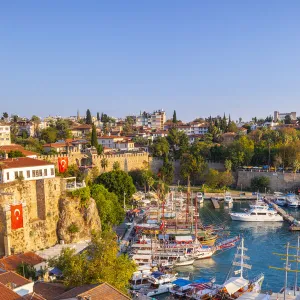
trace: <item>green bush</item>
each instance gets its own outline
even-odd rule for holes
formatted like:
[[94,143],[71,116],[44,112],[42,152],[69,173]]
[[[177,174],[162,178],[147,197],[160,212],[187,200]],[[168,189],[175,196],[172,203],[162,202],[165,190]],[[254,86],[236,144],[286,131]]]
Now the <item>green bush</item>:
[[73,191],[72,192],[72,196],[75,197],[79,198],[82,206],[87,207],[89,203],[90,199],[90,189],[89,187],[85,187],[83,188],[77,189]]
[[264,190],[269,188],[270,180],[268,177],[264,176],[258,176],[260,177],[255,177],[251,179],[251,189],[254,191],[259,191],[263,192]]
[[68,231],[70,234],[74,234],[79,232],[79,227],[75,224],[77,223],[72,223],[72,224],[68,226]]

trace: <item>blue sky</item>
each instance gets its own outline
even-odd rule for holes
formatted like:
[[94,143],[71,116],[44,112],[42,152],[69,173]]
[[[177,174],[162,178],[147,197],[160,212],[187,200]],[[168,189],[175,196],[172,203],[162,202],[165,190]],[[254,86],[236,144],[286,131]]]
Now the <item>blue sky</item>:
[[264,117],[276,111],[300,111],[300,1],[285,1],[267,0],[261,1],[205,0],[185,1],[178,0],[124,1],[32,1],[1,1],[0,6],[0,111],[6,111],[13,114],[46,116],[50,114],[75,115],[78,108],[82,113],[89,107],[94,115],[97,111],[119,116],[162,108],[170,115],[176,108],[178,117],[186,121],[197,117],[228,113],[234,118],[248,119],[256,115]]

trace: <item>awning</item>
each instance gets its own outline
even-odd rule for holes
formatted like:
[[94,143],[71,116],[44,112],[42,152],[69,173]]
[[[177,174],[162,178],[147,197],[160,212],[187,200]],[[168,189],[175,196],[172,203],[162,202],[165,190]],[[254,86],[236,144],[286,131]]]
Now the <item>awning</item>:
[[175,236],[175,241],[178,242],[182,242],[193,241],[192,236],[188,235],[190,236]]
[[238,291],[240,289],[246,286],[249,282],[248,280],[240,277],[232,277],[224,283],[223,287],[226,288],[227,292],[231,295]]
[[192,283],[193,282],[185,279],[180,278],[176,280],[171,283],[180,287],[185,286]]

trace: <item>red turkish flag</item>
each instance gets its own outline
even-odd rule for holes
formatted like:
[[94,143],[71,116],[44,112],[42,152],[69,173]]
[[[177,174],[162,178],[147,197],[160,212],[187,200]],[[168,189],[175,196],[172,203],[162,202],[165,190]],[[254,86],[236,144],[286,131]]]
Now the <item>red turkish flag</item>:
[[58,159],[58,163],[59,171],[60,173],[64,173],[67,170],[68,166],[68,157],[59,157]]
[[23,228],[23,215],[22,204],[18,204],[20,205],[11,205],[11,227],[12,229],[16,229]]

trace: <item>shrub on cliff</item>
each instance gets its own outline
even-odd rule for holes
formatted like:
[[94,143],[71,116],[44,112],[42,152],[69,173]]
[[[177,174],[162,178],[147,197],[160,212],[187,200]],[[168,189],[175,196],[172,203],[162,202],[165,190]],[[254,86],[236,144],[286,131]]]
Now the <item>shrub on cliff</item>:
[[258,176],[260,177],[255,177],[251,179],[251,189],[254,191],[258,191],[263,192],[264,190],[269,188],[270,183],[270,179],[268,177],[264,176]]
[[91,188],[91,196],[96,202],[97,207],[100,219],[101,219],[101,227],[103,231],[110,229],[111,227],[119,224],[123,221],[124,217],[124,210],[119,202],[117,197],[114,193],[110,193],[103,185],[98,184],[94,184]]

